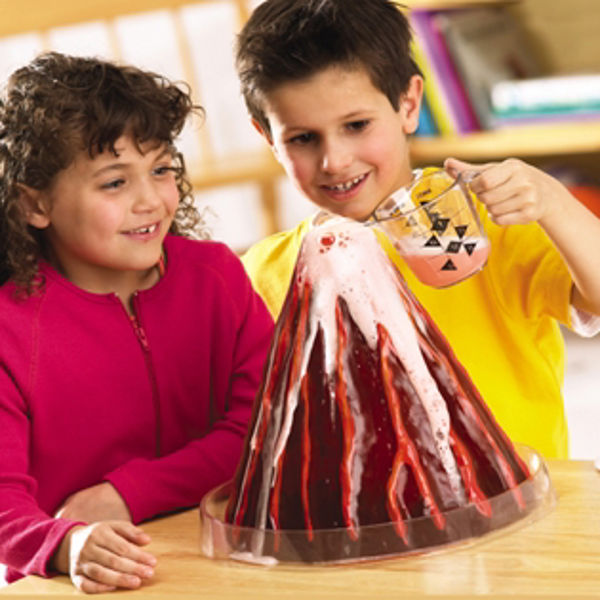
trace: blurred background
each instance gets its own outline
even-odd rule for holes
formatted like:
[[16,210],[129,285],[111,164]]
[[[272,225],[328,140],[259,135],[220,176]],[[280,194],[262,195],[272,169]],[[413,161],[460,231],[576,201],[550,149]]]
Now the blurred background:
[[[600,2],[596,0],[405,0],[416,35],[416,56],[427,75],[426,108],[419,133],[411,142],[414,166],[439,165],[449,155],[480,163],[516,155],[558,175],[592,210],[600,212],[600,94],[593,96],[600,76]],[[62,0],[0,0],[0,81],[41,51],[53,49],[72,54],[98,56],[134,64],[190,84],[195,100],[206,109],[205,121],[191,121],[179,140],[192,177],[196,199],[214,236],[240,253],[265,235],[291,227],[314,210],[286,179],[262,139],[250,125],[238,89],[233,63],[233,46],[236,33],[260,0],[127,0],[88,0],[79,3]],[[600,453],[595,427],[600,423],[600,396],[595,368],[600,362],[600,339],[582,340],[566,333],[569,363],[565,391],[571,431],[572,458],[593,458]],[[575,90],[566,101],[560,96],[557,106],[497,107],[491,102],[495,85],[516,80],[566,77],[559,89]],[[590,75],[590,95],[569,83],[573,75]],[[480,76],[471,74],[477,66]]]

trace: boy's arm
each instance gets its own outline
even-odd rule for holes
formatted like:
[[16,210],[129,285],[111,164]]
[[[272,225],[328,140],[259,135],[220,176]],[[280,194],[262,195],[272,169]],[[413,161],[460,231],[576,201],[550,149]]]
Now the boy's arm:
[[523,224],[535,221],[542,227],[565,261],[573,281],[571,303],[576,309],[600,316],[600,220],[581,203],[556,179],[540,170],[517,159],[509,159],[502,162],[477,165],[447,158],[445,168],[452,174],[463,172],[476,173],[470,184],[471,189],[485,205],[492,219],[499,225]]
[[249,249],[241,258],[242,262],[254,288],[264,301],[272,316],[276,321],[280,313],[290,284],[303,237],[310,228],[311,217],[298,224],[294,229],[277,233],[258,242]]

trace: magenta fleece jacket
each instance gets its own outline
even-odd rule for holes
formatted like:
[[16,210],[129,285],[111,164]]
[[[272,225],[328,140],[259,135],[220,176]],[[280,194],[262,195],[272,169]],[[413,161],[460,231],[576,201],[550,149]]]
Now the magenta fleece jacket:
[[165,241],[167,264],[165,276],[152,288],[137,293],[133,302],[140,329],[135,328],[117,296],[92,294],[79,289],[47,265],[41,266],[47,282],[42,294],[19,301],[10,282],[0,288],[0,563],[8,564],[7,579],[11,581],[24,574],[50,575],[47,564],[56,548],[74,522],[51,517],[70,493],[109,480],[126,501],[135,524],[171,509],[196,505],[206,491],[232,477],[239,458],[254,398],[258,388],[272,332],[272,320],[259,296],[254,292],[238,258],[222,244],[169,236]]

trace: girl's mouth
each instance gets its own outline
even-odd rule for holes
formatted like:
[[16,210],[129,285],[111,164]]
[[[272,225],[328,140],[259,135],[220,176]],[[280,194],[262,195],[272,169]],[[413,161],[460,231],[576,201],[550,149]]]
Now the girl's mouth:
[[155,237],[155,235],[159,233],[160,229],[160,221],[152,224],[143,226],[135,229],[128,230],[122,233],[128,236],[142,238],[146,239]]

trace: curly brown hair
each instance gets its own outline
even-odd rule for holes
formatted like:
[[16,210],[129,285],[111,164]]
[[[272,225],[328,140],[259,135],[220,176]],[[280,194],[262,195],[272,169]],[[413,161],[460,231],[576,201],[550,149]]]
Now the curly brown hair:
[[38,260],[45,256],[43,235],[27,223],[19,186],[25,185],[38,190],[47,190],[57,174],[68,167],[80,151],[87,151],[92,158],[105,150],[115,153],[114,143],[125,133],[130,133],[138,146],[148,140],[167,144],[173,156],[180,201],[170,233],[202,238],[207,237],[202,220],[193,202],[192,187],[187,176],[183,157],[175,148],[174,141],[192,112],[203,114],[203,109],[193,104],[187,86],[176,85],[158,74],[93,58],[69,56],[54,51],[41,55],[11,75],[0,97],[0,284],[10,279],[29,294],[41,283],[38,276]]

